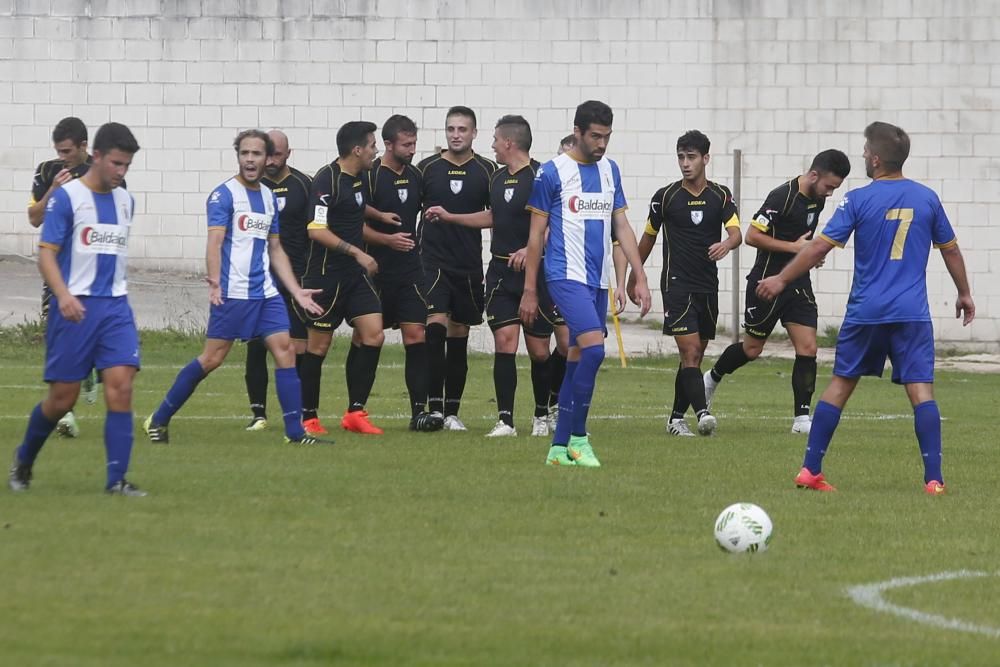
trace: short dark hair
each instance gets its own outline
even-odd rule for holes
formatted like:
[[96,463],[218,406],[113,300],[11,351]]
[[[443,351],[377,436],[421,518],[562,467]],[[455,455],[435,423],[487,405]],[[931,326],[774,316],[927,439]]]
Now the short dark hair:
[[88,141],[88,131],[86,126],[81,119],[72,116],[61,119],[56,125],[52,133],[52,140],[54,144],[59,143],[68,139],[72,141],[74,145],[79,146],[83,143]]
[[239,133],[234,140],[233,146],[238,155],[240,149],[240,145],[243,140],[249,138],[255,138],[263,140],[265,144],[265,151],[267,156],[273,155],[275,151],[274,143],[270,136],[264,131],[257,129],[247,129]]
[[596,124],[610,127],[613,123],[613,113],[611,108],[606,104],[602,102],[594,100],[590,100],[582,103],[577,107],[574,119],[574,126],[580,129],[581,132],[585,132],[591,124]]
[[694,150],[703,156],[708,154],[710,150],[710,141],[706,135],[697,130],[690,130],[679,137],[677,141],[676,150],[679,152],[683,150]]
[[395,142],[401,133],[408,134],[417,134],[418,129],[413,120],[404,115],[395,114],[389,117],[382,126],[381,136],[384,141]]
[[864,135],[868,143],[870,153],[878,156],[885,167],[890,170],[899,171],[908,157],[910,149],[910,140],[908,135],[903,129],[888,123],[876,121],[866,127]]
[[844,180],[849,175],[851,166],[850,161],[846,154],[841,151],[834,149],[829,149],[816,154],[808,170],[820,173],[832,173]]
[[110,122],[101,126],[97,132],[91,150],[104,154],[116,149],[133,155],[141,149],[130,129],[122,123]]
[[446,115],[446,119],[454,115],[460,115],[468,117],[472,120],[472,125],[474,129],[477,127],[477,118],[475,113],[470,107],[459,105],[451,106]]
[[337,131],[336,140],[339,156],[344,157],[350,154],[355,147],[364,147],[368,134],[374,134],[377,128],[374,123],[367,121],[348,121]]
[[577,144],[577,140],[575,134],[569,134],[561,139],[560,146],[568,146],[575,147]]
[[524,151],[529,151],[532,144],[532,137],[530,125],[526,119],[519,115],[504,115],[497,122],[495,128],[499,130],[504,137],[514,142],[517,147]]

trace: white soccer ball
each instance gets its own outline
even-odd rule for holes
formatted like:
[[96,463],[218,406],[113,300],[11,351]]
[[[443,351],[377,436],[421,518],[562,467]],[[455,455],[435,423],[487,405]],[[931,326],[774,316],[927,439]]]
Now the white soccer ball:
[[767,513],[759,506],[749,503],[736,503],[724,509],[715,521],[714,528],[715,539],[719,547],[728,552],[734,553],[766,551],[773,533],[773,524]]

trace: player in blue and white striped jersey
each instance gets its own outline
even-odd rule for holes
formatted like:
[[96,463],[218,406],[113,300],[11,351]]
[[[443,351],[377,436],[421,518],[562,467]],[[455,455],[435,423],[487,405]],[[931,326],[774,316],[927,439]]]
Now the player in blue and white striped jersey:
[[[537,315],[537,290],[538,270],[544,240],[544,275],[550,294],[570,331],[566,372],[560,392],[558,421],[546,463],[553,465],[577,465],[596,467],[600,465],[589,442],[586,423],[597,373],[604,358],[604,342],[612,245],[611,228],[639,280],[635,292],[643,316],[650,309],[651,299],[639,258],[635,236],[625,214],[627,207],[618,166],[604,156],[611,133],[613,114],[611,108],[599,101],[586,101],[577,108],[574,121],[575,147],[543,165],[536,174],[533,190],[527,206],[532,212],[520,316],[529,325]],[[617,276],[616,307],[619,313],[625,306],[625,274]]]
[[304,310],[316,314],[323,311],[312,299],[313,290],[304,290],[298,284],[279,240],[278,206],[274,193],[260,182],[267,157],[273,153],[274,145],[270,137],[260,130],[247,130],[240,133],[234,142],[239,164],[239,173],[215,189],[207,201],[208,243],[206,258],[210,313],[203,352],[181,370],[157,411],[146,420],[144,427],[152,442],[168,443],[168,422],[191,396],[202,379],[221,365],[236,340],[262,339],[275,358],[275,385],[284,418],[286,441],[313,444],[319,441],[306,435],[301,423],[301,386],[295,367],[295,355],[289,334],[289,322],[286,307],[271,277],[271,267],[295,300]]
[[111,122],[101,127],[94,138],[92,167],[82,176],[55,189],[47,201],[38,262],[40,272],[58,302],[58,308],[50,310],[46,333],[46,360],[44,378],[49,385],[49,395],[33,409],[22,444],[16,450],[7,485],[14,491],[26,491],[31,484],[33,464],[59,419],[73,407],[79,395],[82,381],[94,367],[102,374],[107,408],[105,439],[107,466],[106,492],[136,497],[146,494],[125,480],[133,442],[132,383],[139,364],[139,341],[134,319],[127,297],[126,273],[128,240],[135,202],[121,184],[139,146],[129,128]]

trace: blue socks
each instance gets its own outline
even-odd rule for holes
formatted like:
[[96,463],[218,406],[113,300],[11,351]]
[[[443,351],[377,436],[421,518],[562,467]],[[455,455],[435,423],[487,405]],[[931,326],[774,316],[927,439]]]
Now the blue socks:
[[276,390],[282,410],[286,436],[292,440],[300,440],[305,434],[302,424],[302,398],[301,383],[295,368],[276,368],[274,373]]
[[942,472],[942,448],[941,419],[938,406],[934,400],[921,403],[914,407],[914,428],[918,441],[925,470],[924,479],[925,484],[933,480],[943,483]]
[[41,402],[35,406],[31,413],[23,442],[18,449],[17,458],[21,464],[32,465],[37,457],[46,440],[57,425],[57,421],[50,421],[46,418],[41,409]]
[[573,405],[571,432],[573,436],[586,436],[587,432],[586,423],[595,386],[597,373],[605,357],[604,343],[580,349],[580,356],[572,385]]
[[830,443],[841,416],[841,409],[821,400],[817,404],[814,412],[803,464],[813,475],[821,473],[822,460]]
[[104,432],[107,466],[107,478],[106,489],[123,479],[128,468],[134,437],[132,412],[117,412],[107,411]]
[[152,417],[152,422],[157,425],[167,426],[171,418],[184,404],[194,392],[198,385],[206,375],[202,367],[196,358],[187,365],[180,371],[162,403]]
[[567,361],[563,380],[559,394],[559,411],[556,428],[553,437],[552,445],[566,446],[569,440],[572,423],[573,405],[573,384],[578,365],[577,361]]

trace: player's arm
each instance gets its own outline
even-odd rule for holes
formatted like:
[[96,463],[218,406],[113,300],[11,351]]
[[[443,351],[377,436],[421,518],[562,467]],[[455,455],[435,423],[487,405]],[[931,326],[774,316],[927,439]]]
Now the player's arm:
[[717,262],[721,260],[732,250],[739,246],[742,242],[742,234],[738,217],[734,213],[732,217],[726,222],[725,227],[727,234],[727,238],[709,247],[708,254],[709,259]]
[[[662,191],[658,191],[651,202],[646,227],[638,242],[638,252],[640,263],[644,265],[655,245],[656,238],[663,221],[661,211]],[[633,303],[639,304],[635,294],[636,277],[634,273],[628,276],[626,287],[626,294]]]
[[212,305],[221,305],[223,301],[221,295],[221,252],[226,233],[225,227],[212,227],[208,229],[206,248],[206,281],[210,288],[209,298]]
[[72,243],[73,211],[67,195],[63,192],[58,195],[46,209],[42,231],[39,247],[38,267],[43,279],[56,298],[61,315],[69,321],[78,322],[82,320],[85,314],[85,307],[75,296],[70,293],[58,264],[57,254],[66,243]]
[[365,219],[391,226],[402,226],[402,221],[399,215],[393,212],[384,212],[377,209],[366,203],[364,215]]
[[44,184],[45,177],[42,172],[44,163],[42,163],[36,172],[32,190],[32,201],[28,208],[28,215],[29,223],[35,228],[40,227],[43,222],[48,201],[57,188],[72,180],[72,173],[66,168],[61,169],[55,176],[51,184],[46,188]]
[[776,252],[792,254],[796,254],[807,245],[812,234],[811,232],[807,232],[800,237],[795,241],[783,241],[775,238],[759,229],[752,222],[748,229],[746,237],[746,245],[770,252]]
[[975,316],[975,306],[968,281],[964,259],[956,241],[952,244],[948,244],[940,248],[942,258],[958,292],[958,296],[955,303],[956,317],[962,317],[964,327],[972,322]]
[[[613,228],[620,247],[632,269],[630,280],[634,280],[634,288],[632,292],[635,301],[640,307],[640,316],[647,314],[651,308],[652,302],[643,265],[644,260],[641,256],[633,231],[625,213],[625,209],[617,209],[612,216]],[[621,299],[621,309],[623,309],[626,290],[624,275],[616,276],[618,280],[616,299]]]
[[768,301],[773,301],[787,286],[790,282],[805,274],[811,269],[825,259],[826,255],[834,248],[834,241],[822,235],[809,242],[779,274],[761,280],[758,284],[755,294]]
[[292,296],[306,311],[316,315],[321,315],[324,309],[313,301],[312,295],[322,291],[317,289],[303,289],[295,278],[291,263],[281,245],[279,235],[273,234],[268,237],[269,264],[274,273]]
[[493,222],[492,214],[489,209],[469,214],[456,214],[448,212],[443,206],[432,206],[427,209],[424,214],[424,218],[430,222],[443,222],[471,228],[483,229],[493,227]]
[[370,276],[378,271],[377,262],[369,255],[356,246],[344,240],[329,229],[327,225],[322,223],[310,222],[307,228],[308,235],[310,239],[323,245],[338,253],[351,256]]
[[548,215],[532,209],[531,214],[529,235],[524,266],[525,279],[521,302],[519,308],[519,315],[522,321],[529,325],[533,323],[537,316],[538,310],[537,282],[542,253],[548,227]]
[[612,244],[612,260],[615,274],[616,284],[624,284],[627,278],[628,261],[619,243],[616,239]]

